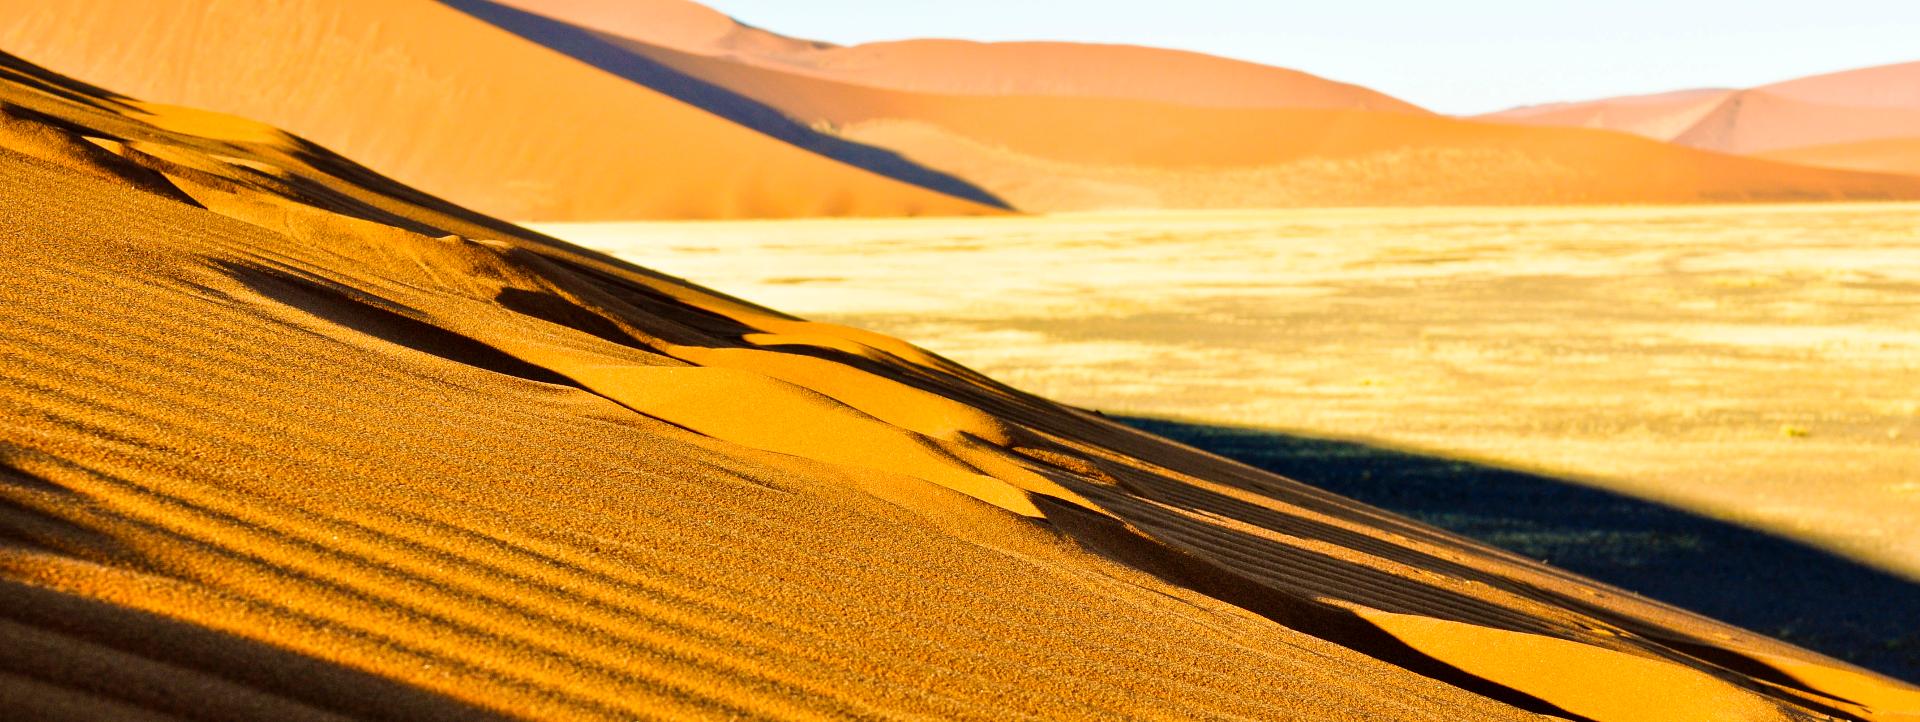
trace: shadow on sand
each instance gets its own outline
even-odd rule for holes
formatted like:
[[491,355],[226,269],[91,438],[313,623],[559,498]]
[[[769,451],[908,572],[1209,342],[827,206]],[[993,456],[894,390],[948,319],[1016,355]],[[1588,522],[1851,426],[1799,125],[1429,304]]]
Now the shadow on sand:
[[1355,443],[1245,428],[1200,425],[1145,418],[1120,418],[1131,426],[1425,522],[1632,591],[1910,681],[1920,681],[1920,585],[1804,544],[1668,506],[1538,474]]
[[[605,71],[764,134],[828,158],[924,188],[1002,209],[1012,208],[1006,201],[960,178],[918,164],[889,150],[857,143],[814,130],[767,105],[655,61],[590,30],[486,0],[441,0],[444,4],[507,31]],[[634,132],[648,132],[638,126]]]

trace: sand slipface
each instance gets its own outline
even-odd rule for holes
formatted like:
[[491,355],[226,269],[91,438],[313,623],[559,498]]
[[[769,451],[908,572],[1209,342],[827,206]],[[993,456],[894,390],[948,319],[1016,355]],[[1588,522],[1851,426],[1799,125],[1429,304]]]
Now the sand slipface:
[[889,337],[789,317],[493,220],[408,188],[270,125],[119,97],[5,56],[0,65],[0,298],[0,638],[0,695],[11,717],[133,719],[831,718],[1262,719],[1891,719],[1920,710],[1916,689],[1751,633],[1655,604],[1266,473],[1202,454],[1017,391]]

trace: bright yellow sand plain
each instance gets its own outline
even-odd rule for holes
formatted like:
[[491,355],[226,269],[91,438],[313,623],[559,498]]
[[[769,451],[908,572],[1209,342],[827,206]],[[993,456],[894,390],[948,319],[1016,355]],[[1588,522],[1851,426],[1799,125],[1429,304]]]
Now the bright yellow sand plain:
[[1789,534],[1916,578],[1920,573],[1920,427],[1920,204],[1610,208],[1329,210],[1064,216],[1019,219],[547,226],[543,230],[790,312],[897,334],[1032,392],[1095,409],[1375,441],[1531,468]]

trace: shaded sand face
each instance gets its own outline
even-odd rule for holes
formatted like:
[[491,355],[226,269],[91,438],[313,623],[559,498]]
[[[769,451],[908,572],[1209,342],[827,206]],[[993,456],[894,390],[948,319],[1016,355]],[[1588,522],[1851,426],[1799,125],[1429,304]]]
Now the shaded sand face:
[[0,55],[0,570],[0,717],[117,719],[897,719],[1621,720],[1899,719],[1920,710],[1919,690],[1763,636],[1667,607],[1286,479],[1176,445],[1012,388],[889,336],[792,318],[438,201],[268,125],[121,98]]
[[1391,210],[1081,216],[975,221],[547,226],[547,231],[792,312],[898,334],[1030,391],[1104,411],[1381,441],[1538,469],[1804,539],[1913,577],[1920,573],[1920,369],[1920,205],[1826,205],[1683,209]]

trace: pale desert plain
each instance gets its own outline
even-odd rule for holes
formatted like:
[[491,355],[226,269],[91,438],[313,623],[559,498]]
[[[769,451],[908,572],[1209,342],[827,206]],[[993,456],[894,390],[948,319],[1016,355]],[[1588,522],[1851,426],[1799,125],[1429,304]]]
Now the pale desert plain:
[[[1205,447],[1206,427],[1238,427],[1378,446],[1538,473],[1802,540],[1908,581],[1920,578],[1920,204],[1810,204],[1757,206],[1366,209],[1078,214],[1013,219],[596,224],[535,224],[542,231],[812,318],[894,334],[1029,391],[1106,414],[1185,421],[1185,427],[1154,427]],[[1910,675],[1920,674],[1920,631],[1908,619],[1841,632],[1821,623],[1841,610],[1815,607],[1796,617],[1766,620],[1768,632],[1839,646]],[[1594,555],[1572,547],[1594,539],[1537,537],[1493,527],[1486,536],[1546,557]],[[1685,530],[1614,541],[1619,555],[1660,553],[1662,546],[1701,544]],[[1781,585],[1803,582],[1805,571],[1785,567],[1766,576]],[[1878,592],[1912,596],[1916,589],[1888,581]],[[1440,512],[1414,503],[1401,512]]]

